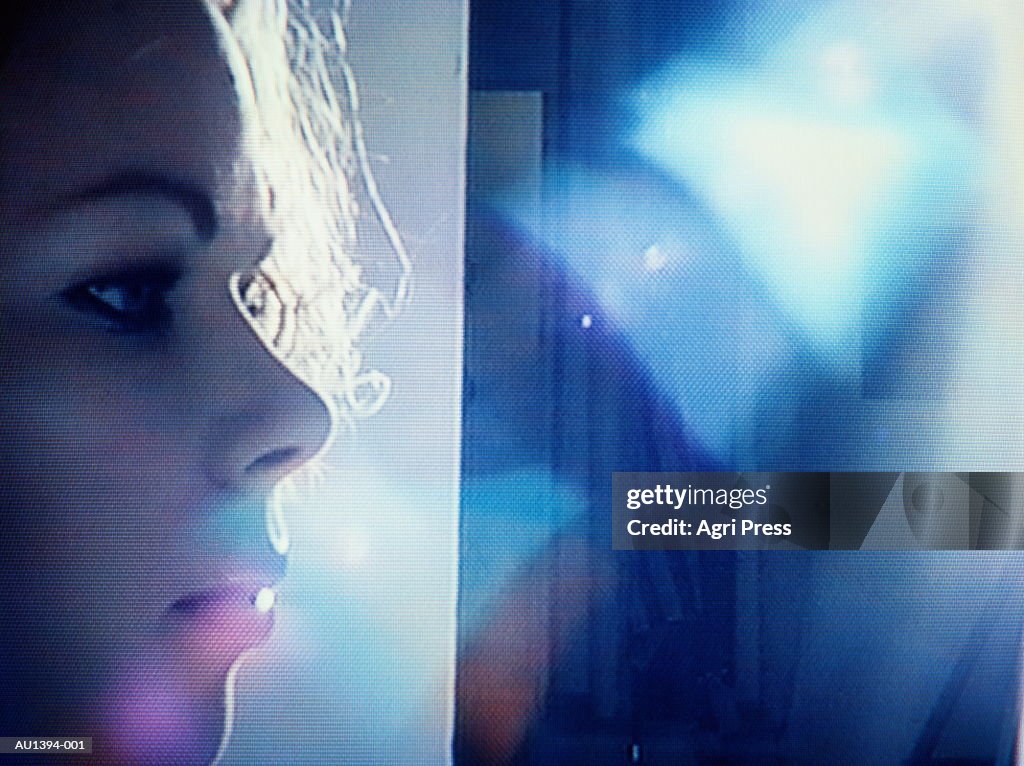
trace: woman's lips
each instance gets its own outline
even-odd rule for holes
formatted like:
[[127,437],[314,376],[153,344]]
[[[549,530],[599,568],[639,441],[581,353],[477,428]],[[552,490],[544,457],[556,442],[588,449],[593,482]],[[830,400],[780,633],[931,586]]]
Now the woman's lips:
[[254,607],[258,593],[267,589],[256,587],[234,586],[223,586],[194,591],[176,600],[171,606],[172,611],[186,614],[198,612],[209,607],[225,602],[232,604],[239,603]]
[[169,633],[183,644],[188,652],[213,659],[227,657],[232,658],[264,641],[272,630],[274,619],[271,600],[266,591],[270,589],[249,585],[227,585],[194,591],[179,598],[166,610],[164,622]]

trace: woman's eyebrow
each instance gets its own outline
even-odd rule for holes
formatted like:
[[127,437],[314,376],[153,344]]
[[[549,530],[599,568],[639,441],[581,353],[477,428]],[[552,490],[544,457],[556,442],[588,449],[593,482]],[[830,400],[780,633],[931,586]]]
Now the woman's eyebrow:
[[216,234],[218,226],[217,213],[210,194],[199,185],[193,182],[161,174],[142,171],[128,171],[115,174],[69,198],[72,203],[90,202],[124,196],[154,196],[167,199],[181,206],[190,216],[197,233],[202,240],[211,241]]

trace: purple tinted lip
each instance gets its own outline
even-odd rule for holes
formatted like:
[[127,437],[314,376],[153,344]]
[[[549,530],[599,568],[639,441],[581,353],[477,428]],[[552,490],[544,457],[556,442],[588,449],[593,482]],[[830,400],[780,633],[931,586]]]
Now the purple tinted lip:
[[192,592],[176,600],[170,607],[170,611],[182,614],[193,614],[215,606],[234,605],[248,607],[254,607],[256,596],[260,589],[256,587],[226,586],[225,587],[213,588]]
[[188,653],[200,664],[208,660],[215,663],[236,658],[240,653],[261,643],[268,638],[276,619],[272,609],[260,611],[254,602],[260,588],[255,583],[236,583],[228,582],[223,585],[192,591],[174,601],[165,612],[163,625],[166,637]]

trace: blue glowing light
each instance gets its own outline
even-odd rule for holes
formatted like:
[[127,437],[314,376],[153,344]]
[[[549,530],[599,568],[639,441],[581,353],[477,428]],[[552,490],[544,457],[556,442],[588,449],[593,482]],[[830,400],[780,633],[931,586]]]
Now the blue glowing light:
[[971,135],[939,101],[903,79],[884,38],[836,36],[835,29],[858,29],[854,21],[812,19],[782,38],[767,41],[767,53],[762,67],[739,68],[726,57],[677,61],[642,87],[635,100],[639,123],[628,143],[636,152],[686,185],[725,225],[741,251],[750,276],[765,283],[776,309],[796,321],[815,350],[829,352],[851,342],[881,307],[864,303],[876,284],[895,281],[912,288],[929,263],[932,229],[947,225],[949,214],[963,198],[974,162]]

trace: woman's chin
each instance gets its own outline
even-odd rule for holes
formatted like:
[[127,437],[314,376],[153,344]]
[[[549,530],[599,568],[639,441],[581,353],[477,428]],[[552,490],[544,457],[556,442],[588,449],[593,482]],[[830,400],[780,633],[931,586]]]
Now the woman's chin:
[[223,739],[227,720],[226,689],[228,670],[205,668],[199,671],[180,668],[147,668],[125,683],[104,704],[103,740],[110,744],[110,760],[115,763],[150,764],[209,764],[215,757]]

